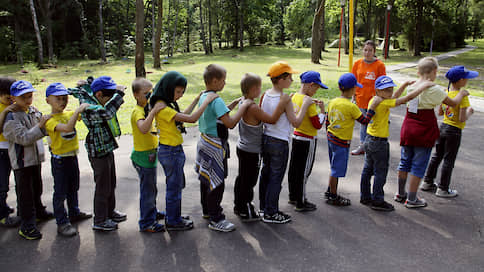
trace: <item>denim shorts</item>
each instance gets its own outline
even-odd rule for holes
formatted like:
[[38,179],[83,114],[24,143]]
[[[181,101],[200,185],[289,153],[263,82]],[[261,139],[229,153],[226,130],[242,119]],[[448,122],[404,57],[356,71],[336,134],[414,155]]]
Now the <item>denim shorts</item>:
[[427,147],[401,146],[401,159],[398,168],[399,171],[410,172],[411,174],[420,178],[424,177],[427,166],[428,165],[432,149]]
[[331,176],[334,177],[345,177],[347,169],[348,160],[349,154],[349,147],[343,147],[336,144],[332,142],[328,141],[328,149],[331,171]]

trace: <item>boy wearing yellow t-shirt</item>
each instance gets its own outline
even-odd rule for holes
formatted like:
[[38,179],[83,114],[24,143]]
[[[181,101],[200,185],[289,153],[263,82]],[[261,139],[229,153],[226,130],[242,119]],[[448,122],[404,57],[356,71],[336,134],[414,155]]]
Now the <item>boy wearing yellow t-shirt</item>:
[[[365,153],[365,162],[361,177],[360,190],[361,188],[360,199],[360,203],[364,205],[369,205],[372,209],[380,211],[394,211],[394,206],[384,200],[384,192],[383,188],[385,184],[388,171],[389,161],[389,145],[388,141],[389,131],[389,122],[390,108],[396,107],[409,101],[416,97],[424,90],[434,84],[430,81],[426,84],[422,85],[417,89],[403,97],[400,96],[406,87],[414,83],[414,81],[409,81],[402,84],[394,94],[393,90],[396,85],[390,77],[386,76],[379,76],[375,82],[376,96],[380,98],[384,99],[375,109],[375,113],[367,128],[367,136],[363,146]],[[370,183],[372,175],[374,178],[372,194]],[[371,105],[373,99],[370,102]]]
[[153,133],[153,122],[155,115],[165,106],[160,103],[156,104],[146,115],[145,110],[153,86],[151,82],[144,78],[136,78],[132,83],[133,95],[137,102],[131,114],[131,122],[133,138],[133,150],[131,154],[132,163],[138,174],[140,181],[140,218],[138,222],[140,231],[154,233],[165,231],[165,227],[157,222],[157,216],[158,212],[156,207],[157,187],[157,163],[156,156],[158,144],[158,137]]
[[328,144],[328,148],[331,170],[329,181],[328,190],[325,195],[327,199],[327,204],[338,206],[346,206],[351,205],[350,200],[337,194],[338,178],[346,176],[347,165],[349,153],[349,149],[353,133],[354,123],[355,120],[363,124],[368,124],[374,114],[375,107],[381,102],[382,98],[375,98],[369,108],[368,113],[362,113],[356,104],[351,103],[351,99],[355,93],[356,87],[363,87],[357,81],[355,76],[349,72],[341,76],[338,81],[339,88],[341,91],[341,96],[333,99],[329,102],[327,111],[326,122]]
[[[458,191],[449,188],[452,173],[461,140],[462,130],[464,129],[466,122],[473,113],[473,109],[470,105],[468,97],[464,97],[458,105],[454,107],[442,104],[439,111],[440,115],[444,115],[444,120],[440,127],[440,135],[435,147],[435,152],[430,161],[421,189],[427,191],[436,190],[435,196],[446,198],[457,197]],[[478,76],[478,72],[468,70],[463,66],[454,66],[445,75],[449,82],[448,97],[453,98],[459,94],[461,88],[466,86],[468,79],[474,78]],[[441,178],[438,186],[433,183],[436,176],[439,165],[443,159],[444,161],[441,172]]]
[[[58,227],[57,232],[63,236],[73,236],[77,234],[77,230],[70,224],[74,222],[86,219],[91,218],[92,214],[80,211],[78,204],[79,176],[79,169],[77,156],[79,145],[75,125],[79,118],[79,114],[87,108],[89,104],[82,104],[74,111],[64,111],[68,101],[68,92],[64,85],[60,83],[51,83],[46,90],[46,102],[51,106],[52,110],[51,118],[46,122],[45,127],[49,137],[49,145],[51,153],[51,163],[54,182],[53,204],[54,214]],[[64,203],[67,199],[68,213],[65,211]]]
[[[306,184],[312,169],[314,161],[316,148],[316,138],[317,132],[322,126],[325,110],[323,101],[316,101],[315,104],[311,104],[307,110],[300,126],[294,129],[292,140],[292,148],[288,174],[289,196],[289,204],[296,204],[295,211],[302,212],[316,210],[316,205],[308,201],[306,197]],[[297,113],[303,105],[304,97],[313,97],[319,88],[328,89],[328,87],[321,82],[320,73],[313,71],[307,71],[300,75],[302,85],[298,93],[291,98]],[[316,104],[320,107],[320,112],[324,114],[319,114],[316,108]]]

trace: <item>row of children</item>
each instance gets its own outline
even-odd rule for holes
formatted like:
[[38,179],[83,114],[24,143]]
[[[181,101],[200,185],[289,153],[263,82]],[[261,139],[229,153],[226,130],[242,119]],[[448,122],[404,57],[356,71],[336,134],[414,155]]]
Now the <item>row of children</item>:
[[[187,85],[186,77],[177,72],[166,72],[151,93],[152,85],[147,79],[138,78],[132,83],[133,94],[137,102],[131,117],[134,146],[131,159],[140,179],[140,231],[157,232],[167,230],[185,230],[193,228],[193,221],[181,214],[181,191],[185,185],[183,141],[184,122],[199,122],[200,137],[197,148],[196,170],[199,176],[203,218],[209,219],[209,228],[225,232],[235,230],[235,225],[226,220],[221,206],[229,152],[227,128],[233,128],[239,122],[239,140],[237,144],[239,171],[235,183],[234,213],[244,221],[262,220],[268,223],[288,223],[292,218],[278,209],[279,195],[289,156],[289,142],[292,137],[292,151],[289,166],[289,202],[300,212],[316,210],[316,205],[306,199],[306,184],[314,162],[317,130],[326,124],[331,171],[326,202],[333,205],[350,205],[350,200],[337,194],[338,177],[345,177],[354,121],[370,123],[365,148],[365,165],[362,173],[360,202],[377,210],[393,210],[393,206],[383,200],[383,188],[388,170],[389,149],[387,140],[389,108],[411,101],[418,101],[414,110],[410,104],[401,133],[413,134],[412,119],[427,123],[435,121],[426,110],[442,102],[455,107],[468,94],[465,90],[442,98],[441,91],[433,87],[438,65],[435,59],[425,58],[419,62],[420,78],[405,97],[399,98],[405,88],[414,82],[406,82],[393,94],[395,83],[385,75],[375,81],[376,95],[370,103],[367,113],[362,113],[350,100],[359,84],[353,74],[343,74],[338,82],[342,95],[329,103],[326,116],[323,102],[311,98],[319,88],[328,88],[321,81],[319,73],[310,71],[301,74],[301,89],[291,98],[282,91],[291,86],[294,70],[285,62],[275,62],[268,73],[274,86],[263,94],[258,105],[253,101],[261,94],[261,78],[254,74],[247,73],[240,82],[244,100],[237,99],[227,106],[216,93],[224,89],[226,72],[220,65],[209,65],[204,72],[206,90],[199,94],[185,111],[181,112],[176,101],[182,97]],[[31,106],[33,87],[27,82],[2,78],[2,91],[10,84],[9,92],[2,93],[3,110],[0,119],[5,121],[3,133],[9,143],[8,150],[15,177],[20,219],[8,215],[9,210],[5,200],[8,189],[8,169],[6,177],[7,189],[2,196],[2,213],[0,217],[4,225],[17,225],[21,220],[20,235],[28,239],[37,239],[42,236],[35,226],[35,219],[48,219],[53,217],[41,203],[40,148],[39,140],[48,133],[54,182],[54,212],[60,234],[70,236],[78,232],[70,223],[92,217],[89,213],[81,212],[78,207],[79,171],[77,160],[78,142],[74,127],[80,113],[89,131],[85,143],[95,180],[94,213],[93,229],[107,231],[117,229],[117,223],[126,220],[126,214],[115,210],[115,196],[116,176],[113,152],[118,146],[114,138],[120,134],[116,113],[123,102],[124,87],[118,85],[109,77],[102,76],[89,83],[81,80],[76,88],[67,90],[61,83],[50,84],[46,93],[47,101],[52,107],[52,115],[42,115]],[[399,168],[399,190],[394,199],[400,201],[405,198],[406,173],[411,172],[411,184],[405,205],[410,208],[423,206],[425,201],[417,198],[413,178],[421,176],[429,159],[421,156],[422,151],[411,142],[412,136],[402,137],[402,158]],[[160,161],[166,176],[166,214],[156,209],[156,157]],[[252,203],[254,187],[259,176],[260,156],[263,162],[259,185],[260,211],[256,211]],[[457,90],[466,85],[459,79],[475,77],[474,72],[464,71],[451,79],[453,89]],[[72,94],[82,103],[75,112],[64,112],[67,102],[67,94]],[[238,103],[240,108],[234,115],[228,115]],[[373,194],[370,190],[370,179],[374,174]],[[443,182],[441,190],[452,193]],[[11,97],[16,104],[11,104],[5,98]],[[67,198],[68,215],[63,207]],[[152,133],[155,119],[157,133]],[[164,218],[166,225],[157,223]],[[472,110],[467,110],[465,116],[472,114]],[[199,108],[192,113],[198,102]]]

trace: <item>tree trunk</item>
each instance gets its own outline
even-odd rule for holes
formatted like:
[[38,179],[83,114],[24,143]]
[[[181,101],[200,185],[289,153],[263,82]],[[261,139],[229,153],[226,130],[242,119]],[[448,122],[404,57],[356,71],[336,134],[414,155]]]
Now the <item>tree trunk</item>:
[[158,10],[156,30],[154,42],[155,43],[154,52],[154,58],[153,67],[156,68],[161,68],[160,56],[161,52],[160,53],[161,43],[162,24],[163,10],[163,0],[158,0]]
[[156,9],[156,0],[152,0],[151,4],[152,10],[151,8],[152,22],[152,56],[154,60],[155,54],[155,47],[156,29],[156,17],[155,13]]
[[279,0],[280,7],[280,11],[281,13],[279,17],[280,32],[279,43],[280,45],[284,45],[285,39],[285,30],[284,23],[283,19],[285,11],[284,2],[284,0]]
[[240,0],[239,17],[239,33],[240,45],[240,49],[238,49],[242,52],[244,49],[243,41],[244,37],[243,35],[244,29],[244,16],[243,11],[245,10],[244,7],[244,0]]
[[[390,41],[391,36],[390,33],[390,24],[389,19],[391,11],[391,8],[389,11],[387,7],[385,17],[385,29],[384,34],[385,36],[384,51],[383,53],[385,58],[387,58],[389,57]],[[387,5],[391,7],[393,7],[393,5],[395,0],[389,0]],[[388,36],[387,38],[387,34],[388,32]]]
[[[326,37],[325,32],[325,1],[327,0],[322,0],[322,16],[320,28],[321,42],[321,51],[324,52],[326,51],[325,46],[325,41]],[[320,59],[322,59],[322,55],[320,53]]]
[[173,56],[174,52],[174,49],[176,37],[177,27],[179,15],[179,5],[178,1],[175,1],[176,5],[175,9],[176,15],[175,23],[174,26],[173,37],[170,48],[170,56]]
[[207,55],[210,53],[208,48],[207,45],[206,41],[205,30],[204,32],[205,26],[203,20],[203,15],[202,0],[199,0],[200,16],[200,34],[202,42],[203,47],[206,55]]
[[211,54],[212,52],[213,54],[212,36],[212,7],[211,2],[212,1],[208,0],[208,29],[209,35],[208,44],[208,48]]
[[48,60],[50,64],[53,60],[54,53],[53,46],[52,24],[51,14],[53,13],[51,5],[51,0],[42,0],[40,3],[40,10],[43,17],[44,17],[46,29],[47,38],[48,54]]
[[[117,50],[117,56],[120,57],[123,55],[124,34],[123,31],[123,24],[119,23],[120,24],[117,24],[118,39]],[[118,10],[121,11],[122,1],[120,0],[118,2]]]
[[32,18],[37,41],[38,45],[38,60],[39,66],[44,63],[43,56],[43,48],[41,36],[39,27],[36,14],[35,8],[33,0],[29,0],[31,14]]
[[136,44],[135,61],[136,77],[145,77],[146,73],[144,65],[144,9],[143,0],[136,0]]
[[421,42],[422,22],[423,11],[423,7],[424,5],[423,0],[417,0],[416,27],[414,43],[414,56],[420,56],[421,54],[421,47],[420,49]]
[[106,54],[104,38],[103,25],[103,17],[102,12],[103,0],[99,0],[99,9],[98,13],[99,19],[99,25],[100,43],[100,49],[101,59],[103,63],[106,63],[107,62],[106,58]]
[[190,52],[190,18],[192,15],[190,6],[190,2],[191,1],[187,0],[187,13],[186,30],[186,52]]
[[324,8],[325,0],[320,0],[313,19],[312,26],[312,32],[311,55],[311,61],[316,64],[317,64],[321,63],[319,61],[321,58],[322,43],[321,36],[321,23],[322,15],[324,11]]
[[21,48],[20,32],[20,28],[18,16],[14,15],[14,31],[15,41],[17,56],[17,63],[23,66],[24,64],[23,58],[23,54]]
[[367,14],[367,29],[366,38],[367,40],[371,40],[372,39],[371,28],[372,27],[371,22],[371,14],[372,4],[372,0],[369,0]]

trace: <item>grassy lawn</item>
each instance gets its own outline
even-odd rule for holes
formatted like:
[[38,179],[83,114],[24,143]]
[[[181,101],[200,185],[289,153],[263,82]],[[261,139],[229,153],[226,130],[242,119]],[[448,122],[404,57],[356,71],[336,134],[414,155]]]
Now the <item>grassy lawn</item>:
[[[240,79],[245,72],[253,72],[263,77],[263,89],[271,88],[270,80],[266,75],[269,65],[278,60],[285,60],[295,69],[299,71],[315,70],[321,73],[323,82],[331,89],[318,91],[316,97],[326,101],[338,95],[337,80],[341,74],[348,71],[348,57],[342,53],[341,66],[337,67],[338,49],[331,49],[323,54],[323,59],[320,65],[310,63],[310,48],[296,49],[286,47],[268,46],[246,47],[243,53],[232,49],[216,50],[213,55],[207,56],[200,52],[196,52],[185,54],[177,54],[168,60],[169,63],[163,65],[162,69],[153,69],[151,53],[147,52],[146,61],[147,78],[155,84],[166,71],[175,70],[180,72],[186,76],[188,80],[187,91],[183,98],[179,101],[182,109],[190,103],[197,93],[204,89],[202,74],[204,67],[211,63],[216,63],[225,67],[228,71],[225,90],[219,95],[227,102],[240,96]],[[131,133],[130,117],[135,101],[130,91],[131,81],[135,78],[134,59],[131,57],[123,60],[109,59],[108,64],[100,65],[98,61],[88,60],[60,60],[56,68],[38,70],[34,64],[26,64],[23,69],[29,73],[22,73],[20,65],[6,65],[0,66],[0,75],[7,75],[16,78],[30,81],[38,91],[34,97],[34,105],[45,113],[50,113],[50,106],[45,103],[45,89],[51,82],[61,82],[68,87],[73,87],[77,81],[91,75],[95,77],[106,75],[112,76],[117,83],[128,86],[128,91],[125,97],[125,103],[118,112],[118,116],[123,134]],[[404,51],[390,51],[390,58],[385,61],[385,65],[419,60]],[[80,137],[84,138],[87,132],[83,123],[79,121],[77,127]],[[479,63],[473,55],[462,57],[462,62],[467,61],[474,63],[477,67]],[[300,85],[297,74],[289,92],[296,92]],[[68,108],[74,109],[79,103],[71,96]],[[356,49],[354,60],[361,58],[361,51]],[[483,49],[478,49],[481,55],[480,59],[482,63],[484,53]],[[484,40],[480,40],[479,46],[484,48]],[[379,50],[376,55],[381,56],[382,54]]]
[[[448,86],[448,81],[445,77],[445,73],[453,66],[458,65],[464,65],[466,68],[480,72],[479,73],[479,77],[474,79],[469,80],[466,88],[470,91],[471,95],[477,96],[484,97],[484,40],[481,39],[475,42],[468,41],[466,42],[470,45],[479,47],[469,52],[458,55],[439,62],[440,68],[439,67],[438,77],[436,81],[439,84],[443,86]],[[417,75],[417,68],[401,69],[398,72],[411,75]]]

